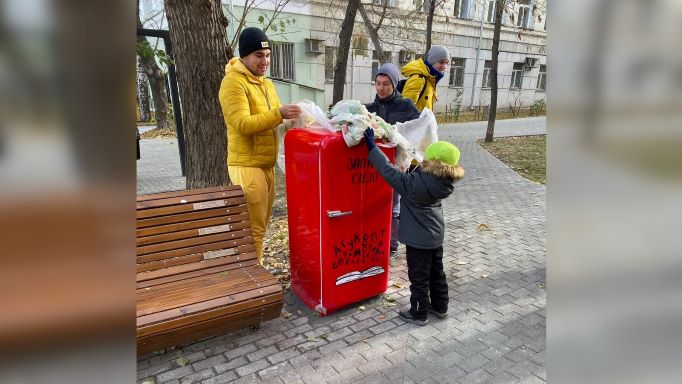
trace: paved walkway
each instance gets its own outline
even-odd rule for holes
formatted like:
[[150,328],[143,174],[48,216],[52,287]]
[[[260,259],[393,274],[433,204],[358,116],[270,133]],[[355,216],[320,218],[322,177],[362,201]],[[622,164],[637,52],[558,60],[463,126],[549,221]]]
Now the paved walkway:
[[[462,151],[461,163],[466,170],[466,177],[457,184],[455,193],[443,203],[447,229],[444,262],[450,290],[450,316],[444,319],[431,317],[428,325],[421,327],[403,322],[397,317],[397,309],[409,303],[409,285],[403,247],[398,259],[391,264],[388,294],[397,299],[398,307],[387,307],[383,298],[374,298],[323,318],[318,317],[289,292],[285,293],[285,310],[293,314],[287,319],[282,317],[265,323],[257,330],[242,330],[192,344],[164,354],[149,356],[138,361],[138,381],[154,376],[157,383],[363,383],[531,383],[546,382],[545,357],[545,187],[525,180],[474,142],[485,133],[485,122],[441,126],[440,138],[455,143]],[[496,136],[521,135],[545,133],[545,118],[531,118],[497,122]],[[151,192],[152,187],[177,189],[172,175],[156,177],[151,165],[139,162],[138,187]],[[148,150],[149,161],[164,162],[163,148],[169,140],[143,140],[142,157]],[[175,361],[179,355],[190,361],[182,368]],[[478,231],[480,224],[488,225],[490,231]]]

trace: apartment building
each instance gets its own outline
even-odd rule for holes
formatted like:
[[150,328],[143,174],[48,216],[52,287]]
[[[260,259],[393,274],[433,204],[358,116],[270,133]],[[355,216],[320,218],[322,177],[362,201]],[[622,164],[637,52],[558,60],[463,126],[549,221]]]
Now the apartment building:
[[[458,97],[462,109],[489,105],[490,96],[493,25],[496,0],[363,0],[366,14],[375,27],[383,17],[377,31],[383,53],[380,57],[359,11],[356,17],[347,68],[344,98],[370,102],[374,96],[373,76],[381,63],[390,62],[400,66],[424,54],[426,37],[426,22],[430,1],[436,1],[432,30],[432,44],[441,44],[447,47],[451,55],[451,63],[445,76],[438,84],[438,100],[435,106],[437,112],[456,105]],[[236,27],[243,18],[247,26],[269,27],[267,33],[272,40],[272,58],[269,76],[274,80],[281,98],[286,102],[307,98],[325,106],[331,105],[335,62],[338,52],[338,35],[348,2],[335,0],[326,1],[274,0],[259,2],[244,15],[245,0],[223,0],[225,13],[230,23],[227,33],[230,38],[236,33]],[[498,76],[498,109],[507,108],[511,105],[527,107],[537,100],[545,100],[547,68],[546,55],[546,0],[507,0],[501,34]],[[153,15],[163,5],[161,0],[143,0],[143,15]],[[145,23],[150,26],[163,24],[163,13],[157,12],[155,21]],[[278,15],[270,22],[275,11]]]

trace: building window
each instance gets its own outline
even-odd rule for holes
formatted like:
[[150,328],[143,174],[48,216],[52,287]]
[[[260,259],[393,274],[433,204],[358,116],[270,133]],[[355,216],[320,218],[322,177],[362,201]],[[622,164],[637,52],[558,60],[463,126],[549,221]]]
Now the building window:
[[522,87],[523,75],[523,69],[524,63],[515,63],[514,62],[513,67],[511,82],[510,89],[521,89]]
[[484,64],[482,88],[490,88],[492,85],[492,61],[488,60],[486,60]]
[[325,80],[334,80],[334,69],[336,62],[337,56],[337,52],[338,48],[330,46],[325,46]]
[[459,18],[468,19],[470,18],[469,12],[470,4],[471,0],[455,0],[454,11],[454,16]]
[[430,5],[432,0],[414,0],[414,4],[417,11],[420,12],[429,12]]
[[537,83],[537,89],[545,91],[546,89],[546,65],[540,65],[540,70]]
[[487,22],[492,23],[496,22],[495,21],[495,16],[496,0],[489,0],[488,3]]
[[449,81],[449,85],[453,87],[463,87],[464,80],[465,58],[452,58],[451,61],[450,76]]
[[392,8],[396,6],[396,0],[373,0],[373,4],[375,5],[382,6],[386,5],[386,7]]
[[378,70],[378,69],[381,64],[391,62],[392,60],[392,55],[390,51],[383,51],[382,55],[384,56],[380,59],[376,50],[372,50],[372,65],[371,80],[373,84]]
[[519,0],[518,18],[516,24],[519,27],[526,29],[530,28],[531,17],[531,13],[530,0]]
[[276,79],[291,80],[295,80],[294,43],[272,42],[270,72],[270,77]]

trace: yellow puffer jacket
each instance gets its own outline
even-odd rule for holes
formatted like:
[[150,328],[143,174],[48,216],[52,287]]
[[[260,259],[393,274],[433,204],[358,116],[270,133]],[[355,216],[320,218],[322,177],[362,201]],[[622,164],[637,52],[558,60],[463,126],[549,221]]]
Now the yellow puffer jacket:
[[228,155],[227,164],[233,166],[239,166],[269,168],[274,166],[277,155],[277,142],[274,128],[278,126],[283,120],[279,109],[281,105],[274,86],[272,82],[264,76],[259,77],[252,74],[238,58],[232,58],[225,67],[225,75],[222,81],[219,92],[219,99],[227,128],[228,145],[227,149]]
[[[426,107],[433,111],[433,107],[437,99],[436,88],[436,80],[435,76],[431,75],[428,68],[422,59],[418,59],[408,63],[401,69],[401,73],[407,78],[405,85],[402,92],[403,97],[411,99],[415,104],[420,113]],[[423,96],[419,96],[424,88]]]

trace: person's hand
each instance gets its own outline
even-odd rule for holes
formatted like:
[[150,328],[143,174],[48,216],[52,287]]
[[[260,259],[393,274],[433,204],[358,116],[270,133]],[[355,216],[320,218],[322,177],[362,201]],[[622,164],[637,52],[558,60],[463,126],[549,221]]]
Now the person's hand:
[[298,105],[294,104],[288,104],[281,106],[279,110],[281,114],[284,119],[295,119],[299,117],[301,113],[301,109]]
[[364,135],[366,146],[367,144],[368,151],[370,151],[376,147],[374,135],[374,130],[370,127],[368,127],[364,132],[363,137]]

